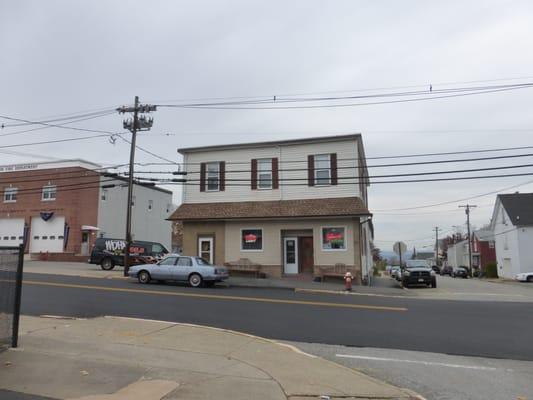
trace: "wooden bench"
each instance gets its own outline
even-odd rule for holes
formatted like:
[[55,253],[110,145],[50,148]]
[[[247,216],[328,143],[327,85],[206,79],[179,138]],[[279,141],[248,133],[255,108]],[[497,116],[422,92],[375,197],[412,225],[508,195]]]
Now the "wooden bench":
[[325,283],[326,277],[343,278],[347,271],[350,271],[355,278],[355,271],[347,267],[346,264],[338,263],[332,266],[327,266],[319,267],[321,278]]
[[228,262],[224,264],[228,269],[231,276],[231,272],[235,272],[252,273],[256,276],[254,277],[258,279],[262,265],[254,263],[250,260],[246,258],[242,258],[234,262]]

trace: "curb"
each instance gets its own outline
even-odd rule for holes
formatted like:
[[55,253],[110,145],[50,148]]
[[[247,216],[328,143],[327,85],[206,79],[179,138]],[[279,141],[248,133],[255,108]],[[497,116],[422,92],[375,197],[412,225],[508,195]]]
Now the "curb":
[[382,384],[385,383],[396,388],[401,392],[406,394],[409,397],[404,400],[426,400],[424,397],[409,389],[405,388],[400,388],[394,385],[372,377],[357,370],[312,354],[310,354],[290,344],[271,339],[266,338],[225,328],[221,328],[189,323],[183,323],[158,320],[146,319],[130,317],[112,316],[105,315],[103,318],[116,319],[132,320],[163,323],[170,325],[184,326],[204,329],[233,334],[250,338],[255,340],[273,344],[290,350],[297,354],[315,359],[319,359],[324,362],[349,371],[355,374],[362,375],[367,379],[376,383]]

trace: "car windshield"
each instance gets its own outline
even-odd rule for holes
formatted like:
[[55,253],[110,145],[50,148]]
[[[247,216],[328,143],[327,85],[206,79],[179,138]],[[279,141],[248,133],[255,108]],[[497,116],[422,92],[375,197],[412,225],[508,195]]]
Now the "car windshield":
[[411,268],[422,267],[427,268],[428,266],[427,262],[424,260],[408,260],[406,263],[406,268]]
[[212,265],[209,262],[204,259],[200,257],[197,257],[195,258],[198,265],[202,265],[207,266]]

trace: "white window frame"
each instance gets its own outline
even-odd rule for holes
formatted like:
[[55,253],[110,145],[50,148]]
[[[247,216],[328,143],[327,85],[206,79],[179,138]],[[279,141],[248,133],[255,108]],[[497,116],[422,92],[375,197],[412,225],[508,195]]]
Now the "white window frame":
[[101,201],[107,201],[108,190],[106,189],[102,189],[101,196]]
[[[13,187],[7,187],[9,188],[4,188],[4,192],[3,201],[5,203],[14,203],[17,201],[18,189],[19,188]],[[14,199],[13,197],[14,194]],[[9,196],[9,200],[8,198]]]
[[[328,226],[321,226],[320,229],[320,247],[322,251],[327,252],[344,252],[348,250],[348,230],[346,226],[326,225]],[[330,249],[324,248],[324,229],[342,229],[340,228],[344,229],[344,248],[340,249]]]
[[[331,154],[316,154],[313,159],[314,167],[314,186],[331,186]],[[327,170],[328,172],[328,183],[319,183],[318,180],[318,171],[324,171]],[[327,157],[328,167],[326,168],[317,168],[317,161],[318,163],[317,157]]]
[[[51,184],[43,186],[42,191],[42,196],[41,200],[44,201],[55,201],[57,197],[57,186],[55,185],[49,185]],[[53,197],[50,195],[54,195]]]
[[148,211],[152,211],[153,209],[153,200],[148,200]]
[[[205,182],[205,187],[207,192],[216,192],[220,191],[220,163],[218,162],[208,162],[206,163]],[[209,186],[209,178],[210,174],[216,174],[216,189],[210,189]],[[210,173],[209,168],[211,166],[216,166],[216,172],[212,171]]]
[[[257,159],[257,189],[260,190],[272,190],[273,188],[273,183],[272,162],[272,158],[263,158],[261,159]],[[261,179],[261,175],[267,175],[270,177],[269,178],[265,180],[270,181],[270,182],[269,186],[266,186],[262,187],[261,184],[262,180]],[[268,164],[268,169],[264,170],[261,170],[260,164]]]
[[[263,252],[265,248],[264,233],[264,228],[260,227],[246,227],[240,229],[239,244],[240,242],[240,251],[243,252]],[[261,249],[243,249],[243,245],[242,241],[243,235],[243,231],[247,231],[245,230],[260,230],[261,232]]]

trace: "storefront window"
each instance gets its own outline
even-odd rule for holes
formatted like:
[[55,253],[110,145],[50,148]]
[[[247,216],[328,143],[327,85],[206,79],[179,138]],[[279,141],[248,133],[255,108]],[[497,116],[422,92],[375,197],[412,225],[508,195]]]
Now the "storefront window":
[[325,250],[342,250],[346,249],[345,234],[345,227],[326,227],[322,229],[322,248]]
[[262,237],[262,229],[242,229],[241,232],[241,250],[263,250]]

